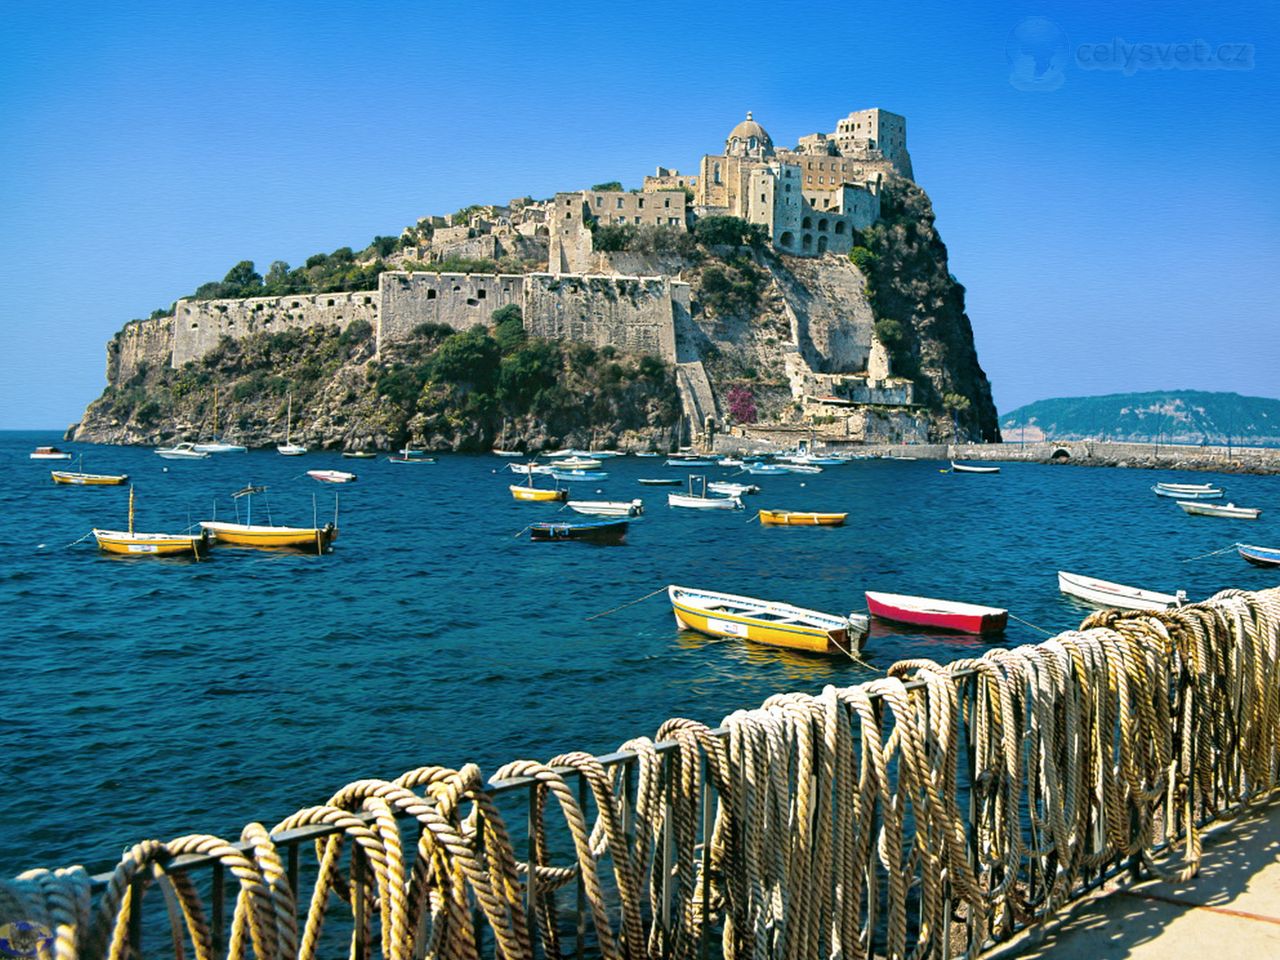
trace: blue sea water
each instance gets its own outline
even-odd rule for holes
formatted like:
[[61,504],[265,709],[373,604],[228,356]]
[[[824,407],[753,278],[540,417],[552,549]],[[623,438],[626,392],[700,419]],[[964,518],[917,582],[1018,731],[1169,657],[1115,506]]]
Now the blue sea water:
[[[504,460],[493,456],[443,456],[431,466],[344,460],[334,453],[286,459],[273,452],[222,455],[198,462],[165,461],[146,449],[71,445],[89,472],[128,472],[136,488],[138,529],[175,532],[193,521],[233,513],[228,493],[250,482],[266,484],[273,520],[297,525],[330,518],[338,494],[341,535],[323,557],[217,548],[206,562],[103,556],[85,536],[93,526],[124,527],[129,489],[56,487],[29,450],[56,435],[0,432],[0,589],[6,674],[0,721],[0,872],[79,863],[100,871],[136,840],[208,831],[233,838],[248,820],[273,823],[359,777],[392,777],[417,765],[477,762],[487,774],[510,758],[547,758],[570,749],[605,752],[677,715],[709,723],[780,691],[818,692],[827,684],[851,685],[879,674],[846,660],[809,656],[678,632],[661,595],[587,621],[672,582],[776,599],[831,612],[865,610],[865,588],[1004,605],[1021,620],[1053,632],[1074,627],[1088,611],[1057,593],[1055,570],[1064,569],[1200,598],[1227,587],[1254,589],[1277,585],[1280,575],[1248,566],[1232,552],[1183,562],[1240,541],[1280,546],[1280,478],[1009,464],[996,476],[944,474],[937,462],[864,461],[830,468],[820,475],[753,478],[763,489],[742,511],[705,514],[666,507],[666,489],[639,486],[639,476],[684,476],[653,459],[615,458],[603,483],[573,485],[583,498],[645,499],[646,513],[621,547],[532,543],[521,532],[532,519],[556,516],[560,505],[513,502]],[[874,624],[864,656],[877,669],[908,656],[948,660],[982,653],[983,641]],[[1220,481],[1233,501],[1265,510],[1259,522],[1191,518],[1148,489],[1157,480]],[[761,507],[849,511],[849,525],[835,529],[763,528],[751,517]],[[320,485],[302,474],[313,468],[353,469],[357,484]],[[1044,635],[1015,620],[1000,644],[1036,643]]]

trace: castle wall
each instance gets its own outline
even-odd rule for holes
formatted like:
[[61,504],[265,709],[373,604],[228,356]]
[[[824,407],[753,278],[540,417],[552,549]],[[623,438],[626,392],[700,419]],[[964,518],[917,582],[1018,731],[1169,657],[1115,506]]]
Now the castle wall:
[[255,333],[273,333],[288,329],[302,329],[318,325],[334,325],[344,328],[355,320],[364,320],[377,330],[379,314],[379,295],[377,291],[359,291],[295,295],[232,300],[179,300],[175,306],[173,333],[172,366],[179,367],[188,361],[200,358],[212,350],[223,336],[239,339]]
[[[526,330],[531,336],[612,346],[657,355],[673,363],[676,357],[673,311],[673,289],[688,285],[660,277],[597,276],[530,274],[525,277],[524,317]],[[677,291],[676,296],[687,301],[687,291]]]
[[475,325],[488,323],[493,311],[510,304],[522,305],[526,278],[520,275],[473,274],[387,271],[381,275],[379,288],[382,322],[377,329],[379,350],[384,343],[407,339],[413,328],[423,323],[441,324],[457,330],[465,330]]
[[173,316],[154,319],[131,321],[108,342],[106,377],[109,384],[117,384],[126,382],[148,367],[165,366],[171,364],[173,348]]

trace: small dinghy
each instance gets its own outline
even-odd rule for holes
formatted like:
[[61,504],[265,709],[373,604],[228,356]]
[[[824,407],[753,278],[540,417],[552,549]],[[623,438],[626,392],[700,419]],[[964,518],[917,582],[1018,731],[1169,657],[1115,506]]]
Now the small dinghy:
[[1159,483],[1150,488],[1158,496],[1172,498],[1179,500],[1193,500],[1220,499],[1224,494],[1223,489],[1210,486],[1189,490],[1175,490],[1166,488]]
[[678,626],[716,637],[736,638],[769,645],[816,653],[844,653],[852,656],[862,649],[870,624],[865,616],[854,614],[844,617],[801,608],[788,604],[717,592],[670,585],[668,594]]
[[[736,497],[707,497],[706,477],[702,476],[696,476],[690,475],[688,479],[689,485],[687,493],[668,493],[668,506],[695,509],[714,509],[725,510],[742,508],[742,502]],[[701,493],[694,494],[695,481],[701,481]]]
[[702,468],[716,466],[716,461],[708,459],[694,458],[670,458],[664,461],[666,466],[687,468],[696,467]]
[[707,491],[719,494],[738,497],[749,494],[758,494],[760,489],[757,485],[738,483],[730,481],[715,481],[707,483]]
[[548,465],[534,463],[522,464],[517,464],[513,463],[508,465],[508,469],[517,474],[530,475],[537,474],[550,475],[553,469]]
[[162,458],[178,460],[183,459],[191,460],[196,459],[206,459],[210,456],[208,452],[197,450],[192,442],[181,442],[171,447],[157,448],[154,452]]
[[523,485],[510,484],[509,488],[515,500],[527,502],[559,502],[567,499],[568,491],[559,487],[552,489],[538,488],[533,485],[534,473],[530,471],[527,475],[527,483]]
[[1244,544],[1237,544],[1237,549],[1240,556],[1251,564],[1262,567],[1280,567],[1280,549]]
[[778,464],[746,463],[745,468],[748,473],[753,475],[774,476],[778,476],[785,475],[790,472],[785,465]]
[[1238,507],[1233,503],[1222,504],[1180,500],[1176,504],[1188,514],[1193,515],[1256,520],[1260,516],[1261,508]]
[[551,476],[561,482],[600,482],[608,479],[609,473],[596,469],[582,469],[562,470],[553,468],[550,472]]
[[1187,493],[1191,493],[1208,491],[1214,489],[1212,483],[1194,484],[1190,484],[1166,482],[1158,482],[1154,485],[1164,490]]
[[630,501],[585,501],[571,500],[567,502],[568,508],[580,514],[600,516],[623,517],[635,517],[643,513],[643,501],[639,499],[634,499]]
[[637,481],[642,485],[651,486],[682,486],[684,481],[676,478],[641,478]]
[[134,492],[131,486],[129,500],[128,529],[124,531],[94,528],[92,533],[100,549],[106,553],[131,556],[189,556],[198,559],[208,548],[208,536],[206,532],[179,534],[137,532],[134,528]]
[[102,485],[124,485],[128,480],[128,474],[116,475],[98,474],[75,471],[51,471],[52,480],[57,484],[68,485],[97,486]]
[[329,483],[350,483],[357,481],[357,475],[353,473],[345,471],[325,469],[306,470],[308,476],[318,481]]
[[602,466],[601,460],[582,457],[570,457],[550,462],[550,466],[553,470],[576,471],[592,471],[599,470]]
[[33,452],[29,454],[29,459],[38,460],[71,460],[73,456],[70,452],[62,451],[55,447],[49,446],[41,446],[36,448]]
[[343,451],[342,457],[352,459],[374,459],[379,455],[373,451],[351,450],[347,451]]
[[1095,606],[1104,608],[1149,611],[1167,610],[1181,605],[1187,600],[1184,590],[1172,595],[1127,586],[1094,578],[1058,571],[1059,588],[1061,592]]
[[847,518],[847,513],[831,513],[805,512],[781,510],[763,510],[759,511],[759,518],[762,525],[779,526],[842,526]]
[[975,465],[959,463],[952,460],[950,466],[952,472],[960,473],[991,474],[999,473],[1001,468],[997,466]]
[[629,522],[628,520],[605,519],[593,521],[544,521],[531,524],[529,528],[530,540],[542,542],[556,542],[579,541],[610,544],[619,543],[625,538]]
[[983,635],[1003,632],[1007,625],[1008,611],[1004,609],[924,597],[867,591],[865,595],[870,613],[877,618],[894,622],[964,633]]

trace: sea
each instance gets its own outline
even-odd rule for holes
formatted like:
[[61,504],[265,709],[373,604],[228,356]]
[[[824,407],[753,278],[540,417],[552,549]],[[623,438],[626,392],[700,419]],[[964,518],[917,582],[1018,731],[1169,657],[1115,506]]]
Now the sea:
[[[941,662],[980,655],[992,641],[873,623],[862,664],[681,632],[660,589],[674,583],[772,599],[830,612],[864,611],[866,589],[932,596],[1007,607],[1014,618],[996,645],[1030,644],[1077,625],[1090,611],[1058,593],[1055,571],[1066,570],[1201,599],[1223,589],[1276,587],[1280,574],[1248,566],[1230,547],[1239,541],[1280,547],[1280,478],[1005,463],[997,475],[953,474],[937,461],[856,461],[814,474],[748,478],[762,488],[740,511],[701,512],[667,507],[667,488],[641,486],[640,477],[686,478],[690,470],[630,456],[606,461],[607,480],[572,484],[578,498],[645,501],[622,546],[530,542],[526,528],[533,519],[566,518],[561,505],[515,502],[507,486],[520,481],[497,455],[444,455],[428,465],[342,459],[336,452],[287,459],[270,450],[169,462],[145,448],[60,444],[55,433],[0,432],[0,592],[5,680],[0,706],[0,872],[79,864],[107,870],[131,843],[200,832],[236,839],[244,822],[274,823],[361,777],[391,778],[415,766],[478,763],[487,775],[509,759],[547,759],[572,749],[604,753],[676,716],[715,725],[731,711],[757,706],[772,694],[868,681],[899,659],[928,657]],[[88,531],[127,526],[129,487],[65,487],[50,482],[52,464],[27,458],[38,443],[75,451],[86,472],[127,473],[135,492],[137,530],[178,533],[201,519],[235,517],[232,491],[258,483],[254,517],[297,526],[336,519],[341,533],[325,556],[216,547],[204,562],[102,555]],[[1158,480],[1221,483],[1232,502],[1264,509],[1254,522],[1191,517],[1149,489]],[[759,507],[849,512],[841,528],[766,528],[754,516]],[[315,483],[305,469],[350,469],[358,482],[339,486]],[[717,468],[697,472],[729,479],[737,470]]]

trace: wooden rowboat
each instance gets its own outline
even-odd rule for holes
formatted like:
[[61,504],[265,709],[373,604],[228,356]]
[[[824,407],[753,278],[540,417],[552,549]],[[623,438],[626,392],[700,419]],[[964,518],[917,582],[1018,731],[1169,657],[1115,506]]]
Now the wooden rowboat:
[[309,528],[285,526],[270,524],[253,524],[252,519],[252,496],[265,491],[267,487],[250,485],[232,494],[234,501],[246,497],[247,510],[244,523],[239,522],[239,510],[237,502],[237,521],[200,521],[200,527],[218,543],[262,549],[291,549],[324,554],[338,534],[335,509],[335,522]]
[[579,541],[598,543],[620,543],[625,537],[629,521],[625,519],[605,519],[593,521],[566,521],[558,522],[548,521],[531,524],[529,528],[531,541],[556,542]]
[[637,481],[642,485],[651,486],[679,486],[683,485],[683,481],[675,478],[668,479],[664,478],[641,478]]
[[306,473],[308,476],[318,481],[332,483],[350,483],[357,481],[357,475],[351,472],[325,469],[307,470]]
[[865,595],[871,614],[880,619],[926,627],[975,634],[990,634],[1002,632],[1007,626],[1008,611],[1000,608],[922,597],[867,591]]
[[523,485],[512,484],[508,487],[515,500],[527,502],[548,502],[563,501],[567,499],[568,491],[563,489],[546,489]]
[[843,617],[797,607],[788,604],[717,592],[669,585],[668,594],[678,626],[712,636],[733,638],[809,652],[855,654],[862,649],[868,630],[868,618],[855,614]]
[[1236,544],[1239,555],[1251,564],[1262,567],[1280,567],[1280,549],[1243,544]]
[[959,473],[992,474],[1000,472],[1000,467],[996,466],[983,466],[958,463],[953,460],[950,463],[951,471]]
[[96,474],[72,471],[51,471],[52,480],[57,484],[94,486],[101,485],[122,485],[128,481],[128,475],[112,475]]
[[1220,499],[1224,493],[1223,489],[1214,487],[1192,490],[1175,490],[1169,489],[1157,483],[1150,488],[1157,496],[1173,498],[1180,500]]
[[1222,504],[1179,500],[1176,504],[1188,514],[1194,515],[1257,520],[1262,510],[1258,508],[1237,507],[1234,503]]
[[580,514],[600,516],[627,517],[634,517],[643,513],[643,501],[639,499],[634,499],[630,501],[585,501],[571,500],[567,502],[568,508]]
[[1154,485],[1164,490],[1187,493],[1210,491],[1215,487],[1210,483],[1194,484],[1190,484],[1167,482],[1158,482]]
[[780,510],[762,510],[758,513],[762,525],[789,526],[842,526],[847,519],[848,513],[831,513],[803,512]]
[[1185,602],[1186,596],[1184,590],[1172,595],[1127,586],[1094,578],[1058,571],[1059,591],[1093,605],[1105,608],[1150,611],[1164,610],[1179,606]]
[[100,549],[108,553],[133,556],[191,556],[198,559],[208,546],[208,537],[205,531],[193,534],[144,533],[134,530],[134,492],[131,486],[129,500],[128,529],[124,531],[109,530],[94,528],[92,533]]

